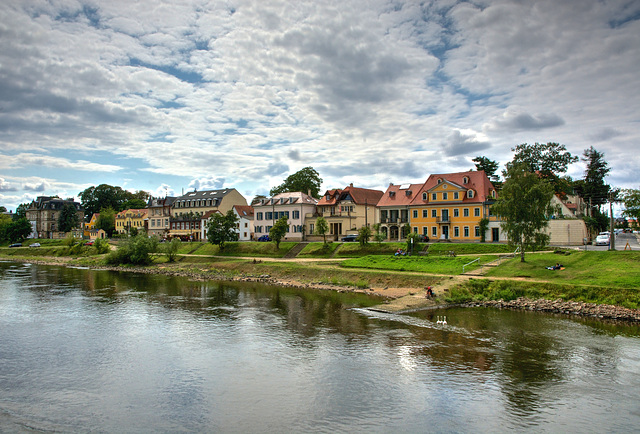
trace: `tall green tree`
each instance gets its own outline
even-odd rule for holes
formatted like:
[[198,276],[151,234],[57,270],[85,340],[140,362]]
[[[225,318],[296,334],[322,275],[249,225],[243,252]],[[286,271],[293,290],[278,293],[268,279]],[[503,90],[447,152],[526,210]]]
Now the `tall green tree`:
[[207,238],[210,243],[219,246],[220,250],[224,249],[225,242],[238,240],[238,234],[236,231],[239,220],[233,210],[229,210],[226,214],[216,213],[211,216],[207,225]]
[[131,198],[126,201],[123,205],[123,210],[130,209],[142,209],[146,208],[147,204],[147,201],[137,198]]
[[130,193],[117,186],[113,186],[106,184],[90,187],[79,193],[80,199],[85,212],[85,217],[88,221],[94,213],[97,213],[104,208],[111,208],[117,212],[124,210],[124,205],[127,200],[131,198]]
[[363,225],[358,231],[358,235],[356,239],[359,243],[362,246],[366,246],[364,245],[368,244],[370,238],[372,234],[372,230],[369,226]]
[[325,245],[327,244],[326,239],[326,235],[329,230],[329,226],[327,221],[326,220],[323,216],[319,216],[316,221],[315,229],[314,234],[323,236],[323,240]]
[[98,220],[96,225],[96,229],[100,230],[100,229],[104,230],[108,237],[112,237],[115,230],[115,219],[116,213],[113,208],[108,207],[100,210]]
[[276,248],[279,249],[279,245],[282,239],[285,237],[289,227],[287,215],[284,215],[278,219],[274,224],[272,228],[270,229],[269,234],[270,239],[276,243]]
[[285,192],[300,192],[307,193],[310,191],[312,197],[316,198],[320,198],[320,189],[323,181],[320,177],[317,171],[316,171],[311,167],[306,167],[293,174],[288,176],[282,184],[271,189],[269,194],[272,196]]
[[21,203],[16,209],[16,211],[13,216],[14,219],[26,218],[26,213],[30,205],[30,203]]
[[626,189],[621,191],[621,198],[624,204],[624,209],[623,213],[625,216],[638,219],[640,222],[640,189]]
[[499,163],[488,158],[483,156],[478,156],[471,160],[475,163],[476,170],[480,171],[484,171],[485,173],[492,183],[496,183],[499,182],[499,176],[497,173],[499,167]]
[[608,164],[604,158],[604,153],[599,152],[592,146],[584,151],[582,161],[586,163],[586,168],[583,182],[581,186],[581,194],[585,202],[601,210],[601,206],[607,202],[609,193],[611,190],[611,186],[605,183],[604,179],[611,170]]
[[526,143],[518,145],[511,150],[515,152],[512,162],[507,164],[507,172],[509,167],[524,164],[529,172],[536,173],[548,180],[554,188],[554,192],[558,193],[563,192],[568,192],[572,189],[567,178],[560,176],[567,172],[569,165],[578,161],[578,157],[573,155],[567,151],[565,146],[558,143],[550,142],[543,144],[537,142],[532,145]]
[[501,227],[507,234],[509,245],[520,247],[521,262],[525,262],[525,250],[529,248],[540,248],[548,244],[549,236],[543,232],[548,225],[547,217],[551,212],[550,203],[554,193],[553,187],[548,180],[536,173],[532,173],[527,163],[509,164],[505,181],[500,195],[493,207],[493,212],[501,218]]
[[77,214],[77,209],[73,204],[69,203],[65,203],[59,215],[58,220],[58,230],[62,232],[69,232],[73,229],[79,226],[80,222],[79,218]]
[[12,243],[21,241],[25,239],[30,235],[32,231],[32,227],[30,222],[24,217],[13,221],[5,227],[5,237]]

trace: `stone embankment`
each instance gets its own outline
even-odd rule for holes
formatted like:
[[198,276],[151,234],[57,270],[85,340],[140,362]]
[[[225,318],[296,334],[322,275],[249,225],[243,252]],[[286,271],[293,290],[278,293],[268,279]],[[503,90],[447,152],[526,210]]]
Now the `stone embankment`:
[[500,300],[494,301],[475,302],[464,304],[465,307],[476,307],[481,306],[505,309],[516,309],[556,313],[568,315],[575,315],[605,319],[640,322],[640,310],[630,309],[618,306],[608,305],[602,305],[590,303],[570,301],[564,301],[560,299],[554,300],[520,298],[509,301]]

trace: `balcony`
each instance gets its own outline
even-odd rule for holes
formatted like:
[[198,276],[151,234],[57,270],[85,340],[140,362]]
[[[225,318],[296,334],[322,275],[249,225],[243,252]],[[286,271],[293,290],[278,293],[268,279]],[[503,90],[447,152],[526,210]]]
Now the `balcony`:
[[436,223],[441,224],[450,224],[451,222],[451,220],[449,216],[446,216],[442,217],[436,217]]

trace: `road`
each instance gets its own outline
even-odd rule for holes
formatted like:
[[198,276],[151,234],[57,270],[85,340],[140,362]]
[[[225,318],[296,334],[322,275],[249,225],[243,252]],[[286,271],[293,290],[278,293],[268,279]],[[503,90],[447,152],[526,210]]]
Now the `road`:
[[[615,240],[615,244],[616,250],[625,250],[625,246],[629,250],[640,251],[640,244],[636,234],[627,233],[623,233],[616,236]],[[587,250],[596,251],[604,251],[610,248],[607,246],[595,246],[589,245],[585,247]]]

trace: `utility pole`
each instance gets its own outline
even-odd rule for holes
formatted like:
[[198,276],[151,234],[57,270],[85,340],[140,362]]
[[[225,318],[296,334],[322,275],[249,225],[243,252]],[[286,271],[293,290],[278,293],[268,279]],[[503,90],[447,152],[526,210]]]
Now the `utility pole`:
[[614,222],[614,218],[612,209],[613,197],[613,192],[609,193],[610,216],[610,246],[609,250],[615,250],[615,241]]

